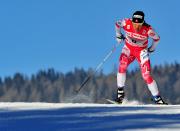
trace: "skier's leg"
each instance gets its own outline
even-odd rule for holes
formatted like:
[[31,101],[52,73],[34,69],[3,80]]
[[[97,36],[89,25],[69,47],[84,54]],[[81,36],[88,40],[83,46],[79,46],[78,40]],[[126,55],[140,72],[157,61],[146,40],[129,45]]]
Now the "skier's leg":
[[148,86],[149,89],[152,95],[155,96],[159,94],[159,93],[156,82],[155,81],[151,75],[151,68],[150,61],[148,53],[146,49],[142,50],[137,53],[137,59],[141,69],[142,76]]
[[166,104],[162,99],[160,96],[160,95],[156,81],[154,80],[151,74],[151,68],[149,56],[147,50],[143,50],[140,52],[140,56],[138,60],[138,61],[141,67],[141,70],[142,76],[146,83],[154,99],[157,104]]
[[120,56],[119,69],[118,68],[117,79],[117,85],[120,89],[121,88],[125,86],[126,76],[126,72],[128,65],[128,56],[126,54],[122,53]]
[[133,61],[134,61],[135,57],[131,55],[131,52],[129,48],[125,45],[122,50],[122,52],[119,59],[119,66],[117,76],[117,86],[120,88],[125,86],[126,77],[126,73],[128,65]]
[[118,85],[117,93],[117,97],[116,101],[120,103],[122,103],[122,102],[124,98],[124,89],[126,78],[126,71],[128,66],[135,58],[135,57],[130,55],[130,51],[125,45],[120,56],[119,63],[119,67],[117,75],[117,87]]
[[156,81],[154,80],[151,74],[151,71],[150,60],[145,61],[147,62],[141,64],[141,70],[142,76],[148,86],[148,88],[153,96],[155,96],[159,95],[159,92]]

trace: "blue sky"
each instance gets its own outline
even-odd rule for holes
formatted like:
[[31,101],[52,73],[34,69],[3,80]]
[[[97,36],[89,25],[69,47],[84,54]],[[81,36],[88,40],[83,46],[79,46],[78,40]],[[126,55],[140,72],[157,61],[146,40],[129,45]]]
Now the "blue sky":
[[[180,62],[180,57],[179,53],[180,45],[179,41],[180,29],[179,25],[180,21],[179,9],[180,1],[178,0],[167,1],[159,0],[150,0],[152,1],[139,0],[135,1],[129,0],[124,1],[120,0],[28,0],[8,0],[4,1],[0,1],[0,77],[13,76],[14,73],[19,72],[28,75],[34,74],[41,69],[53,68],[58,71],[65,72],[72,71],[75,67],[87,69],[90,67],[94,68],[101,62],[104,57],[111,49],[114,44],[116,44],[114,26],[115,21],[119,19],[131,17],[132,13],[137,10],[141,10],[145,12],[145,16],[146,22],[152,25],[161,37],[161,40],[154,54],[151,55],[151,61],[152,65],[157,65],[167,63],[171,63],[175,61]],[[118,49],[103,67],[104,72],[108,72],[112,71],[114,65],[118,63],[118,58],[123,44]],[[130,65],[129,69],[132,69],[138,66],[137,63]]]

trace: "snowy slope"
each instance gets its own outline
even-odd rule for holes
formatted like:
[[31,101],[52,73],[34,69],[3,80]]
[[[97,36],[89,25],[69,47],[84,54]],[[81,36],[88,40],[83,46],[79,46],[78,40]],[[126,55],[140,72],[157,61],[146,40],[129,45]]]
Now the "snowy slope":
[[180,105],[168,105],[164,106],[150,105],[123,105],[101,104],[73,104],[69,103],[69,104],[60,103],[56,104],[52,103],[0,103],[0,131],[44,131],[77,130],[77,131],[82,130],[117,130],[162,130],[180,130]]

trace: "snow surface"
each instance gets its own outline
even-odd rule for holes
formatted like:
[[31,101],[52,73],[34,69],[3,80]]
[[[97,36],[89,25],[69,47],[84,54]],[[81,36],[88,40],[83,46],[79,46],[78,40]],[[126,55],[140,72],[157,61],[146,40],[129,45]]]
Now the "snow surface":
[[97,131],[104,130],[133,130],[131,131],[140,130],[144,131],[148,130],[180,130],[180,105],[165,105],[161,106],[155,105],[140,105],[135,102],[130,102],[122,105],[108,104],[100,104],[78,103],[18,103],[0,103],[0,131],[53,131],[68,130],[70,131],[75,130],[79,131],[80,130],[99,130]]

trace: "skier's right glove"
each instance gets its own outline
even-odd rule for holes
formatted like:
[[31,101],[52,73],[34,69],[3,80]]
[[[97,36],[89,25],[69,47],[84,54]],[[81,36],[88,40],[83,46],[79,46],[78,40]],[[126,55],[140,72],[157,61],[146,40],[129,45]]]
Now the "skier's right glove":
[[156,50],[152,50],[150,46],[148,49],[148,53],[152,53]]
[[116,37],[117,42],[120,43],[121,43],[122,40],[125,40],[125,38],[123,34],[117,34]]

